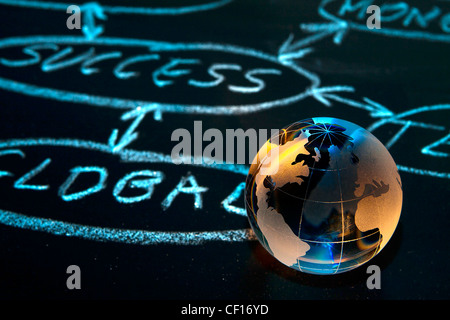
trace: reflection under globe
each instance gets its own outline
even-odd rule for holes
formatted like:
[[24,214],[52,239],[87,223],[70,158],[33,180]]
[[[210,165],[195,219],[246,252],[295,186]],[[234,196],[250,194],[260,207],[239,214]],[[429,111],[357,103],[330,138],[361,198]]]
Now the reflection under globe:
[[321,274],[333,274],[351,270],[373,258],[386,244],[394,232],[399,220],[402,203],[401,181],[394,161],[385,147],[369,131],[349,122],[333,118],[313,118],[291,124],[280,131],[278,135],[273,137],[261,148],[250,168],[246,183],[246,206],[250,224],[261,243],[273,256],[286,265],[303,272]]

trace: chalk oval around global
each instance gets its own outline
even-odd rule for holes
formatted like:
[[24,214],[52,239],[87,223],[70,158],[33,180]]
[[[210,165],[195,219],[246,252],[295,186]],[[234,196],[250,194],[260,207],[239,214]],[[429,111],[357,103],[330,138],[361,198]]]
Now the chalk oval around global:
[[[52,234],[104,242],[115,242],[144,245],[170,244],[179,245],[197,245],[212,241],[235,242],[254,240],[253,232],[247,228],[233,228],[232,225],[239,219],[232,210],[225,210],[219,201],[214,211],[222,211],[222,217],[231,217],[231,222],[213,230],[214,218],[204,224],[200,223],[203,227],[185,227],[178,230],[169,227],[173,218],[173,212],[183,208],[182,214],[189,216],[195,215],[206,217],[206,213],[201,214],[185,205],[176,207],[170,212],[164,212],[151,196],[143,200],[152,207],[159,207],[158,212],[132,211],[140,200],[128,205],[117,196],[121,194],[123,199],[139,199],[137,195],[127,195],[123,190],[127,188],[123,182],[127,182],[128,188],[137,188],[139,195],[145,194],[148,182],[159,177],[153,174],[155,164],[161,171],[172,165],[170,156],[155,152],[124,149],[114,153],[108,145],[91,141],[71,139],[31,138],[0,141],[0,153],[3,166],[0,171],[3,176],[8,176],[12,179],[3,179],[2,183],[9,186],[5,192],[9,194],[11,201],[0,209],[0,223],[11,227],[44,232]],[[70,178],[74,171],[71,165],[66,165],[64,176],[55,176],[54,171],[51,177],[46,177],[44,170],[32,175],[28,177],[32,180],[26,182],[29,188],[17,198],[20,186],[17,182],[20,176],[41,162],[43,157],[39,157],[17,172],[6,166],[4,162],[7,156],[20,165],[21,161],[30,160],[34,154],[47,154],[50,161],[46,162],[46,170],[60,158],[59,167],[64,160],[64,154],[82,152],[100,152],[106,160],[111,156],[117,157],[120,162],[133,166],[115,175],[112,169],[107,173],[107,167],[101,161],[93,166],[86,165],[77,167],[88,168],[91,173],[103,172],[99,169],[105,168],[104,172],[108,178],[108,189],[114,189],[113,194],[105,188],[100,188],[78,201],[76,197],[61,202],[62,194],[75,195],[77,190],[72,190]],[[191,171],[194,176],[200,170],[215,170],[218,174],[235,173],[238,183],[248,170],[247,166],[210,164],[182,165],[179,171]],[[104,207],[103,212],[94,217],[86,217],[88,213],[99,213],[88,205],[103,193],[114,202],[110,208],[122,207],[111,213]],[[149,230],[145,228],[135,228],[141,224],[134,220],[140,215],[147,215],[146,219],[159,215],[160,221],[166,220],[164,229]],[[14,198],[20,199],[34,192],[35,195],[30,198],[35,205],[16,210],[12,208],[17,202]],[[101,196],[97,205],[100,211],[105,197]],[[229,191],[224,192],[225,198],[237,186],[231,185]],[[108,223],[102,223],[104,217],[108,218],[108,214],[111,214]],[[195,198],[188,195],[189,201],[191,206]],[[213,192],[214,185],[209,185],[209,191]],[[53,151],[62,149],[67,151],[62,153]],[[41,186],[43,180],[50,186]],[[154,187],[158,187],[161,181],[157,181]],[[29,214],[34,210],[40,210],[35,214]],[[120,219],[132,219],[129,223]],[[62,171],[57,165],[56,173]],[[36,199],[47,200],[36,203]],[[79,164],[87,164],[85,159]],[[92,220],[101,222],[86,223]],[[136,164],[142,169],[136,170]],[[91,159],[103,158],[97,156]],[[82,190],[88,190],[83,185]],[[64,189],[67,184],[71,185]]]

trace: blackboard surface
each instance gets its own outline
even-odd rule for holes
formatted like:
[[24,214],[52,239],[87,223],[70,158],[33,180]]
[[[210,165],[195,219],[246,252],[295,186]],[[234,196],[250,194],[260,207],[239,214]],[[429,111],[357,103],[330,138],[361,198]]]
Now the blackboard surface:
[[[450,185],[449,148],[450,84],[450,3],[443,1],[393,1],[331,0],[313,1],[277,0],[99,1],[95,3],[80,3],[83,30],[67,28],[69,4],[55,1],[4,1],[0,1],[0,289],[1,298],[96,299],[446,299],[450,297],[449,255],[447,241]],[[333,277],[297,273],[274,259],[250,234],[241,188],[249,163],[233,166],[175,165],[168,160],[176,142],[170,140],[175,129],[184,128],[194,135],[195,121],[201,121],[203,133],[208,129],[276,129],[309,117],[338,117],[367,128],[389,149],[398,166],[404,194],[402,214],[396,232],[386,247],[369,263],[381,267],[381,289],[368,289],[366,266]],[[373,4],[381,8],[381,29],[368,29],[366,8]],[[81,269],[81,289],[67,289],[70,264]],[[133,177],[140,181],[129,187]]]

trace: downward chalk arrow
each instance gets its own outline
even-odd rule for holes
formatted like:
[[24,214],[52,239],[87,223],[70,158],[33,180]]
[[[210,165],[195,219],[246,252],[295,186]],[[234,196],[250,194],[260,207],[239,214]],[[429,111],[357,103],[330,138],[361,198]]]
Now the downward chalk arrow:
[[98,36],[103,33],[104,29],[102,25],[96,26],[95,21],[96,18],[102,20],[106,20],[107,18],[101,5],[96,2],[91,2],[82,4],[81,9],[83,21],[82,31],[88,40],[93,40]]

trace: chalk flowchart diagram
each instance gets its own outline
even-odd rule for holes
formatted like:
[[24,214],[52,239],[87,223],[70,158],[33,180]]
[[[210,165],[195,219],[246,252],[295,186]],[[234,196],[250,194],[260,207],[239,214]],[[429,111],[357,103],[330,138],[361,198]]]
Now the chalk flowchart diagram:
[[[171,156],[155,152],[130,149],[130,145],[139,138],[139,126],[148,115],[152,115],[154,121],[164,121],[164,114],[192,114],[230,117],[255,113],[274,108],[284,108],[307,99],[315,99],[327,108],[336,104],[365,111],[372,123],[367,129],[373,133],[387,125],[395,125],[399,128],[385,144],[390,149],[411,130],[417,129],[434,131],[436,139],[423,146],[418,146],[423,157],[443,159],[450,156],[442,147],[450,145],[450,130],[448,126],[419,120],[414,116],[424,114],[438,114],[450,111],[450,103],[416,107],[397,113],[368,97],[356,97],[356,87],[343,84],[322,87],[320,75],[305,69],[298,60],[315,51],[312,45],[331,37],[336,45],[341,44],[348,32],[369,32],[362,23],[364,8],[376,2],[369,0],[321,0],[318,6],[318,13],[325,21],[314,23],[300,23],[299,28],[306,36],[297,40],[291,33],[276,52],[270,53],[237,45],[212,42],[170,42],[103,36],[104,26],[96,24],[96,19],[105,20],[108,15],[120,14],[173,15],[189,14],[218,9],[229,4],[233,0],[222,0],[169,8],[152,8],[121,6],[109,6],[98,3],[85,3],[80,6],[86,10],[86,27],[81,36],[40,35],[5,38],[0,40],[0,68],[19,71],[17,79],[0,75],[0,89],[39,98],[123,111],[120,120],[130,122],[124,133],[113,127],[108,140],[100,142],[58,137],[32,137],[25,139],[9,139],[0,141],[0,158],[11,157],[25,158],[28,148],[65,148],[98,152],[117,158],[126,163],[172,164]],[[153,88],[164,88],[182,79],[187,87],[196,90],[211,90],[222,85],[231,94],[253,97],[270,89],[270,79],[282,80],[285,75],[295,75],[303,85],[297,91],[286,96],[282,94],[272,100],[238,104],[173,103],[155,100],[150,96],[145,99],[135,99],[113,95],[102,95],[70,89],[53,88],[30,82],[20,77],[20,72],[27,72],[27,68],[37,68],[42,76],[76,67],[81,77],[90,77],[99,73],[108,73],[113,81],[125,83],[140,76],[142,63],[157,63],[151,74]],[[28,215],[8,210],[0,210],[0,223],[14,227],[94,240],[146,245],[162,244],[197,245],[209,241],[239,242],[256,239],[249,229],[181,232],[170,232],[111,228],[85,225]],[[31,178],[43,174],[53,162],[51,155],[19,178],[11,171],[0,169],[0,178],[9,177],[13,179],[12,188],[16,190],[24,189],[40,192],[56,189],[59,198],[67,202],[78,201],[102,191],[108,178],[108,169],[94,164],[72,168],[65,182],[59,186],[42,185],[30,183]],[[450,15],[436,5],[425,13],[403,2],[384,4],[385,23],[399,21],[406,27],[416,24],[424,29],[434,22],[439,26],[440,32],[394,29],[389,27],[369,31],[384,36],[446,43],[450,42]],[[164,171],[143,169],[129,173],[116,183],[112,195],[116,201],[126,204],[150,200],[154,190],[165,178]],[[182,178],[161,204],[163,210],[180,193],[191,194],[194,200],[193,210],[201,208],[203,197],[210,187],[198,185],[194,174]],[[241,197],[246,183],[241,181],[219,205],[228,213],[245,217],[245,210],[237,202]],[[12,5],[34,10],[65,10],[69,4],[47,1],[16,1],[0,0],[0,5]],[[232,173],[245,178],[249,169],[246,165],[226,164],[197,164],[194,160],[192,166]],[[398,164],[398,170],[406,173],[441,179],[450,179],[450,173]],[[81,191],[71,193],[70,188],[78,176],[87,172],[99,174],[97,183]],[[220,54],[221,60],[211,62],[204,71],[206,77],[200,78],[191,70],[201,64],[201,56]],[[226,74],[231,71],[245,79],[246,85],[231,83]],[[128,187],[143,191],[139,196],[123,196],[122,191]],[[242,59],[248,59],[260,66],[249,68],[242,64]],[[114,62],[114,67],[107,70],[102,64],[107,61]],[[199,58],[183,57],[184,53],[199,54]],[[349,20],[348,14],[356,15],[356,20]],[[128,54],[130,47],[140,53]],[[333,5],[336,11],[332,14],[329,8]],[[9,50],[20,54],[8,55]]]

